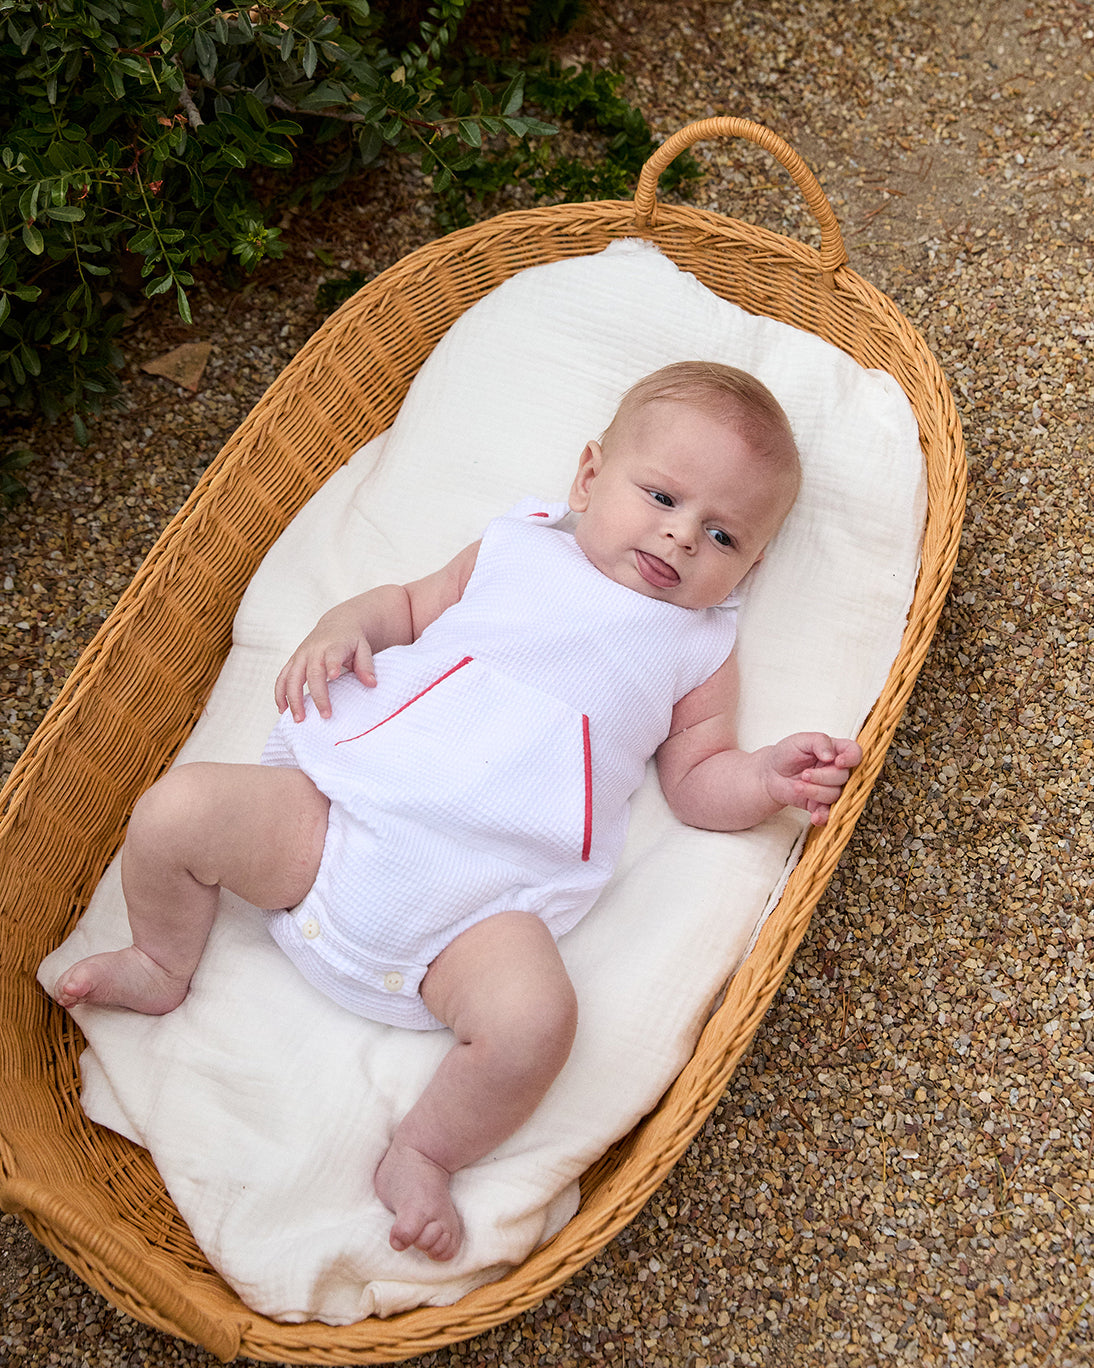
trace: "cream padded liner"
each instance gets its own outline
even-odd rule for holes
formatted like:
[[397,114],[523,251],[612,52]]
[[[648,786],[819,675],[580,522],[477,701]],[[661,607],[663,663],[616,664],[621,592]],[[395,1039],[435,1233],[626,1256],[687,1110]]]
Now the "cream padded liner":
[[[454,1179],[468,1235],[458,1260],[445,1266],[387,1247],[390,1217],[372,1193],[369,1179],[393,1129],[449,1047],[448,1033],[408,1033],[355,1018],[311,990],[270,941],[254,908],[228,898],[186,1003],[165,1019],[89,1007],[75,1013],[90,1042],[83,1059],[83,1104],[91,1117],[146,1146],[205,1254],[251,1308],[276,1318],[347,1323],[424,1304],[446,1304],[524,1257],[575,1211],[578,1175],[653,1106],[686,1060],[711,1002],[744,955],[799,849],[804,820],[788,811],[748,833],[720,835],[682,827],[669,813],[651,772],[636,798],[630,838],[619,870],[594,910],[561,944],[580,996],[581,1024],[572,1058],[533,1119],[496,1152]],[[740,620],[741,740],[749,749],[801,728],[853,736],[881,689],[897,649],[914,587],[926,492],[915,420],[895,379],[861,367],[816,337],[727,304],[646,244],[621,241],[600,254],[533,268],[507,282],[459,319],[421,370],[394,425],[333,477],[286,530],[257,573],[238,613],[234,646],[206,711],[179,759],[256,760],[275,716],[271,685],[280,665],[326,607],[374,583],[412,578],[442,564],[520,497],[565,498],[580,449],[606,426],[622,392],[639,377],[668,362],[697,356],[743,366],[767,382],[788,411],[806,462],[803,495],[747,589]],[[109,871],[77,931],[42,966],[43,983],[81,955],[129,941],[115,867]]]

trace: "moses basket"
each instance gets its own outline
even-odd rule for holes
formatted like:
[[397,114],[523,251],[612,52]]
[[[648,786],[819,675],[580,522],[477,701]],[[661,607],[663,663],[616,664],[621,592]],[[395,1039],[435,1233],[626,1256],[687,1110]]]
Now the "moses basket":
[[[715,1105],[771,1002],[875,780],[936,628],[957,554],[965,485],[964,446],[951,394],[925,343],[890,300],[849,270],[838,224],[823,191],[798,155],[773,132],[742,119],[704,119],[677,132],[646,162],[634,200],[571,204],[505,214],[428,244],[382,274],[336,312],[295,357],[226,446],[165,532],[83,657],[16,766],[0,808],[0,1204],[114,1305],[150,1326],[201,1344],[217,1356],[306,1363],[373,1363],[399,1360],[475,1335],[535,1305],[585,1263],[633,1218],[671,1169]],[[813,830],[775,910],[698,1041],[694,1054],[658,1107],[584,1175],[580,1210],[560,1233],[505,1276],[444,1308],[423,1308],[346,1327],[280,1324],[250,1311],[206,1263],[144,1150],[85,1119],[79,1100],[80,1031],[34,981],[37,964],[71,930],[119,843],[136,797],[170,764],[200,712],[230,646],[233,615],[258,562],[297,510],[351,454],[390,425],[417,370],[456,318],[487,293],[525,267],[593,253],[624,237],[643,237],[726,301],[826,339],[865,367],[884,369],[900,382],[918,422],[928,484],[928,510],[918,583],[897,659],[859,738],[865,755],[825,827]],[[676,155],[699,138],[741,137],[759,144],[786,168],[821,226],[820,250],[715,213],[656,203],[657,177]]]

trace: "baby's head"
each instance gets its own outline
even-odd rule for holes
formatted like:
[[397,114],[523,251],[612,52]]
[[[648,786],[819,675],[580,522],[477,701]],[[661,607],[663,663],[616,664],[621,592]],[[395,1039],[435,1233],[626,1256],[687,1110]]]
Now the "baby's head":
[[650,374],[629,389],[601,440],[585,446],[570,494],[570,507],[580,515],[575,537],[588,559],[607,576],[644,594],[691,608],[711,607],[725,599],[759,560],[794,503],[801,481],[800,460],[787,417],[768,389],[748,373],[713,362],[682,362]]

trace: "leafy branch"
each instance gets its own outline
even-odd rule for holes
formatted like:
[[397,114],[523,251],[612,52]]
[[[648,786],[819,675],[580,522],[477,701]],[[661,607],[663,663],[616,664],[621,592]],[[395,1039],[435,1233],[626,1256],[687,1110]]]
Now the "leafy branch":
[[0,407],[14,414],[77,415],[97,412],[111,397],[129,260],[139,259],[142,295],[150,299],[173,289],[182,321],[190,322],[188,294],[197,265],[235,263],[247,272],[282,252],[278,229],[268,222],[276,208],[258,200],[250,173],[263,169],[286,174],[285,196],[305,142],[310,166],[325,151],[328,164],[310,175],[317,194],[327,191],[354,168],[375,162],[385,150],[419,156],[443,186],[481,154],[484,132],[507,126],[517,136],[547,136],[549,125],[520,115],[521,83],[510,77],[479,93],[476,111],[453,113],[448,54],[471,0],[443,0],[422,8],[408,42],[389,48],[387,16],[363,0],[279,0],[251,5],[208,0],[0,0]]
[[[119,339],[136,289],[149,300],[173,292],[180,318],[191,322],[189,291],[199,267],[252,271],[285,251],[276,221],[284,204],[308,192],[317,201],[353,171],[392,156],[414,159],[432,183],[441,228],[455,227],[488,210],[501,189],[520,183],[539,198],[617,197],[632,190],[638,170],[655,145],[642,115],[619,96],[619,78],[605,71],[560,70],[536,44],[545,33],[578,17],[582,0],[324,0],[0,0],[0,423],[70,415],[80,441],[87,440],[87,419],[118,399]],[[16,439],[0,456],[0,499],[11,495],[27,455]],[[461,25],[480,5],[495,51],[485,56],[461,37]],[[562,124],[579,145],[560,152],[552,136]],[[678,158],[667,177],[695,170]],[[331,281],[324,293],[332,301],[343,286]]]

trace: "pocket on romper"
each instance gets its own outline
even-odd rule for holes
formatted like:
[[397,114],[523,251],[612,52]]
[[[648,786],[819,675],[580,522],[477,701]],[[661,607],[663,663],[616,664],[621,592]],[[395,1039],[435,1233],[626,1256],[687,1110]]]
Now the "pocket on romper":
[[587,716],[559,699],[468,657],[439,672],[432,681],[368,731],[342,742],[368,774],[368,783],[391,816],[417,822],[471,848],[484,849],[523,868],[549,868],[589,859],[592,842],[592,743]]

